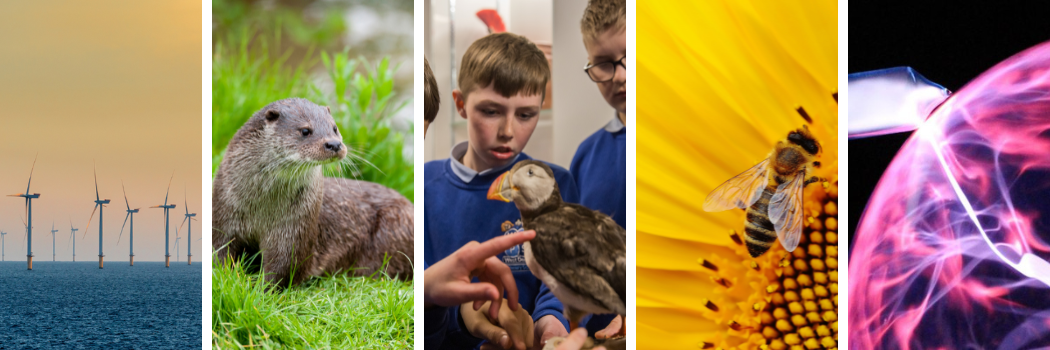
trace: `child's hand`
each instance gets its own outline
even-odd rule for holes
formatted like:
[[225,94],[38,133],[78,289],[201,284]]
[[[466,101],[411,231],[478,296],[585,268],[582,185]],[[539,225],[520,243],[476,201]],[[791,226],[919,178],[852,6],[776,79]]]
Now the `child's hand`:
[[549,339],[555,337],[565,337],[568,333],[562,323],[554,315],[548,315],[540,318],[535,324],[535,344],[537,349],[541,349]]
[[[509,349],[524,350],[532,346],[533,340],[532,336],[533,321],[527,311],[519,306],[512,311],[507,305],[507,299],[502,299],[502,307],[498,308],[499,312],[497,319],[489,319],[483,310],[471,310],[469,301],[460,306],[460,313],[466,328],[472,336],[489,341],[482,346],[482,350],[495,349]],[[483,304],[482,308],[491,303],[491,301]]]
[[[424,274],[424,304],[426,309],[435,306],[452,306],[473,301],[473,310],[479,309],[485,300],[501,300],[505,289],[512,309],[518,309],[518,293],[512,273],[509,268],[494,256],[499,253],[531,239],[535,236],[535,231],[526,231],[491,239],[483,243],[471,242],[427,269]],[[490,318],[496,318],[501,303],[492,303],[489,312]],[[471,283],[471,277],[479,277],[479,283]]]
[[544,350],[548,349],[559,350],[579,350],[583,349],[600,350],[605,350],[605,347],[589,348],[591,342],[587,342],[587,329],[582,327],[571,330],[573,331],[566,337],[555,337],[550,339],[551,344],[544,347]]
[[626,335],[622,332],[626,329],[623,326],[623,320],[621,316],[617,315],[613,320],[611,320],[608,326],[602,330],[595,333],[595,339],[603,339],[608,338],[619,335]]

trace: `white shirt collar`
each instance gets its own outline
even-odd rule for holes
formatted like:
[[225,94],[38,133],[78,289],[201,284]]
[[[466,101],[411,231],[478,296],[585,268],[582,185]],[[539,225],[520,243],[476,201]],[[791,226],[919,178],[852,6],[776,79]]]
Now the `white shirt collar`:
[[478,172],[466,166],[460,161],[465,155],[468,150],[468,142],[464,141],[456,145],[452,148],[450,153],[451,167],[453,172],[459,179],[465,183],[469,183],[477,176],[481,176],[493,173],[501,172],[511,167],[517,161],[520,156],[520,153],[515,156],[515,158],[503,166],[496,168],[489,169]]
[[624,123],[621,122],[617,113],[612,120],[604,126],[604,130],[611,133],[616,133],[624,129],[625,127]]

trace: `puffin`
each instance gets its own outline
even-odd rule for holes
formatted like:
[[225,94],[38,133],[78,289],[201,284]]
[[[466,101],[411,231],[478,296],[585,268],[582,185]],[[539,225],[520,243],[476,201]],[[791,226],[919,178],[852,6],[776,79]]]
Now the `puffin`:
[[[577,328],[581,319],[588,314],[616,314],[626,318],[626,231],[608,216],[578,204],[563,202],[553,171],[542,161],[526,160],[517,163],[509,170],[498,177],[488,190],[487,199],[513,203],[520,211],[523,229],[536,231],[536,237],[522,245],[527,267],[538,278],[543,281],[564,306],[563,312],[570,324],[570,330]],[[620,333],[625,335],[625,321]]]

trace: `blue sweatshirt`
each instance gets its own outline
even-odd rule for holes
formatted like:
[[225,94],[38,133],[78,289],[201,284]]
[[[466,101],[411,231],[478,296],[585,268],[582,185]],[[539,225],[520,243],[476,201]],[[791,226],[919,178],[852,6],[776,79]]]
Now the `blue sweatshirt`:
[[[434,307],[429,309],[424,310],[424,349],[439,349],[444,339],[444,334],[448,327],[448,307]],[[427,269],[430,265],[424,262],[424,268]]]
[[[575,154],[570,166],[570,171],[580,190],[581,199],[580,204],[608,215],[620,226],[625,227],[626,207],[626,174],[625,125],[615,116],[603,129],[596,132],[583,141]],[[591,335],[606,327],[616,315],[596,315],[585,325]]]
[[[517,162],[531,158],[523,152],[505,167],[476,172],[463,165],[460,161],[467,150],[466,142],[454,146],[450,159],[427,162],[424,167],[424,238],[424,266],[432,265],[472,241],[482,242],[495,237],[522,231],[520,213],[513,203],[505,203],[486,199],[487,193],[493,181]],[[567,322],[562,314],[563,307],[546,286],[527,269],[521,244],[497,256],[513,271],[519,293],[519,302],[536,321],[546,315],[554,315],[568,328]],[[433,309],[425,313],[425,320],[435,322],[435,326],[425,325],[425,348],[458,349],[480,347],[481,340],[472,336],[464,328],[456,306],[447,308],[447,315],[440,315],[440,309]],[[552,169],[564,201],[578,204],[579,198],[577,188],[569,172],[559,166],[548,164]],[[430,344],[442,344],[436,348]]]
[[625,228],[626,208],[626,145],[625,127],[618,118],[614,118],[603,129],[599,130],[590,136],[581,143],[570,165],[570,172],[578,185],[581,199],[580,204],[608,215],[621,226]]

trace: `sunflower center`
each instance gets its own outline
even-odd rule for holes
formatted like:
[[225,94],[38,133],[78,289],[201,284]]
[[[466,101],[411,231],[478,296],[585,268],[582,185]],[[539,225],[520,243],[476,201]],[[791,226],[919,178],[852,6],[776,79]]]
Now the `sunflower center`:
[[778,243],[766,255],[751,259],[739,234],[733,230],[729,235],[736,244],[733,248],[739,260],[727,259],[713,255],[708,259],[701,259],[697,262],[712,275],[710,279],[721,289],[714,300],[706,299],[700,301],[706,310],[704,316],[726,326],[727,330],[720,338],[699,342],[700,349],[740,348],[745,349],[837,349],[838,258],[837,211],[837,183],[823,182],[821,188],[808,192],[803,207],[806,225],[798,247],[792,252],[787,252]]

